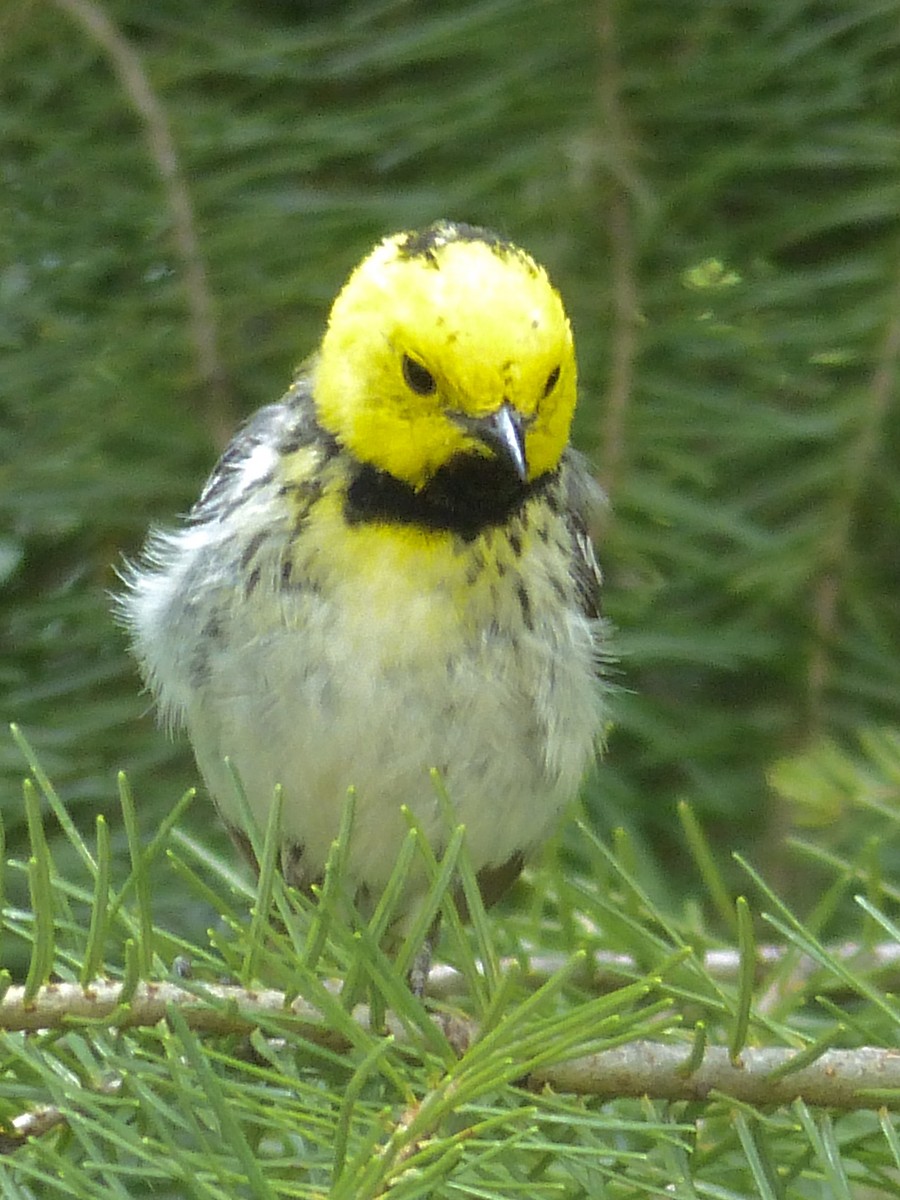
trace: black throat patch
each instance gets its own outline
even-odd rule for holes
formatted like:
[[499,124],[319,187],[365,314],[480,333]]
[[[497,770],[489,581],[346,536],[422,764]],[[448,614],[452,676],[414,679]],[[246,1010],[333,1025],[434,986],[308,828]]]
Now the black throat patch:
[[504,524],[519,511],[529,499],[545,490],[554,476],[549,473],[532,482],[524,483],[498,459],[469,455],[460,455],[452,460],[418,491],[387,473],[360,463],[346,493],[344,514],[349,524],[376,523],[411,525],[430,530],[453,533],[470,542],[487,528]]

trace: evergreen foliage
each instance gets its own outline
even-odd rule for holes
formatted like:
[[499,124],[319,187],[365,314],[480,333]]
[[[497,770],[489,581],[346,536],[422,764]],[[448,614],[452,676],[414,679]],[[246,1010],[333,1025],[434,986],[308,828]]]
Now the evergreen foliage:
[[[900,693],[896,386],[900,348],[900,32],[894,0],[750,0],[747,4],[529,0],[341,0],[331,4],[210,0],[200,13],[182,4],[21,0],[0,14],[0,716],[21,722],[74,821],[66,834],[48,825],[57,935],[29,907],[28,870],[9,869],[2,963],[17,981],[78,977],[99,946],[108,971],[164,974],[183,950],[212,975],[237,962],[204,936],[211,909],[241,922],[223,897],[235,882],[215,860],[176,867],[142,910],[135,828],[150,838],[195,776],[189,755],[156,731],[108,606],[116,562],[139,547],[148,525],[187,509],[233,424],[286,387],[293,365],[316,345],[328,305],[349,269],[381,234],[445,216],[498,227],[547,263],[574,319],[583,383],[577,434],[611,495],[600,547],[620,653],[617,728],[587,798],[592,828],[617,834],[612,877],[586,834],[570,826],[560,855],[568,864],[491,926],[506,953],[525,935],[539,945],[627,949],[649,977],[676,947],[750,935],[732,894],[752,885],[722,851],[739,846],[799,915],[809,936],[893,937],[897,716]],[[305,1059],[255,1036],[256,1060],[228,1047],[203,1051],[177,1020],[152,1032],[5,1038],[4,1115],[64,1097],[68,1081],[128,1077],[132,1127],[117,1095],[80,1096],[77,1131],[40,1140],[8,1194],[96,1195],[131,1195],[145,1172],[157,1195],[327,1195],[336,1145],[359,1167],[382,1136],[384,1115],[425,1094],[450,1060],[361,1039],[349,1057]],[[659,1195],[895,1195],[900,1148],[888,1117],[852,1116],[631,1102],[609,1111],[562,1096],[521,1097],[522,1062],[497,1088],[471,1094],[464,1117],[441,1124],[442,1150],[413,1148],[411,1162],[444,1183],[390,1177],[394,1195]],[[756,1042],[892,1045],[897,1033],[868,984],[826,1024],[833,968],[750,1026]],[[44,864],[35,793],[22,805],[22,750],[0,739],[0,808],[12,857]],[[722,1046],[734,1036],[735,1002],[676,972],[665,995]],[[111,879],[132,880],[105,936],[88,937],[100,887],[78,845],[80,829]],[[140,800],[131,827],[123,819],[113,779],[124,767]],[[275,954],[265,954],[253,977],[292,991]],[[199,800],[183,818],[210,841],[208,811]],[[251,1181],[260,1154],[280,1164],[258,1186]],[[779,937],[800,938],[767,897]],[[646,1036],[626,1002],[623,1033]],[[298,1133],[292,1104],[317,1115]],[[849,900],[861,883],[869,911]]]
[[[429,901],[444,914],[447,953],[460,967],[456,995],[427,1009],[407,988],[402,966],[377,948],[410,860],[404,851],[384,908],[367,923],[349,908],[341,883],[345,841],[336,843],[319,904],[287,891],[275,867],[277,814],[255,840],[262,867],[256,891],[235,879],[229,867],[172,823],[146,838],[124,776],[119,791],[131,865],[124,878],[111,871],[105,820],[98,817],[96,838],[82,839],[29,746],[16,734],[32,770],[26,790],[31,857],[9,862],[7,876],[27,878],[30,907],[3,906],[4,938],[26,947],[31,964],[23,988],[0,979],[0,1154],[6,1155],[0,1190],[4,1197],[227,1197],[558,1197],[867,1197],[896,1196],[900,1149],[894,1114],[900,1107],[895,988],[900,931],[888,913],[898,894],[871,870],[830,863],[831,885],[807,920],[802,922],[751,867],[742,868],[749,895],[731,907],[739,954],[734,959],[688,904],[679,916],[656,907],[622,837],[612,852],[583,827],[592,873],[583,879],[558,868],[541,873],[533,904],[500,923],[485,918],[460,829],[436,863],[413,825],[406,849],[424,859],[433,876]],[[900,776],[897,738],[872,739],[868,761],[843,770],[846,804],[859,810]],[[195,943],[156,923],[156,897],[171,885],[218,915],[215,927]],[[861,879],[855,946],[830,950],[820,935],[856,878]],[[61,873],[40,818],[41,801],[57,820],[79,867]],[[531,981],[520,968],[526,946],[554,946],[556,964]],[[697,826],[693,826],[694,857],[712,895],[723,891]],[[470,933],[461,926],[451,894],[459,874],[474,912]],[[754,922],[779,936],[779,953],[756,946]],[[880,836],[897,846],[900,819],[885,812]]]

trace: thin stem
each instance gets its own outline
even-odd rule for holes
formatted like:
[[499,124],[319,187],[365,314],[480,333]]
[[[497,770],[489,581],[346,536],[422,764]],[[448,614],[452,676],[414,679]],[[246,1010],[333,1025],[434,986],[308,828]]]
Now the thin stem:
[[188,307],[190,340],[193,346],[199,381],[206,399],[206,416],[212,436],[217,445],[224,445],[233,430],[230,395],[226,371],[217,347],[217,328],[211,291],[195,222],[192,202],[165,111],[155,93],[139,56],[101,8],[91,0],[54,0],[57,6],[81,26],[106,52],[118,80],[142,122],[148,149],[163,184],[166,202],[171,217],[175,249],[182,263],[184,287]]
[[871,478],[871,464],[878,452],[881,429],[895,392],[900,354],[900,273],[897,274],[888,308],[890,314],[868,392],[868,402],[863,409],[857,436],[850,444],[846,458],[843,485],[837,493],[834,519],[829,529],[823,552],[824,570],[813,597],[813,623],[815,639],[807,673],[807,690],[810,730],[814,731],[821,726],[824,698],[831,675],[831,651],[839,620],[839,610],[847,574],[856,508],[865,483]]
[[611,177],[608,208],[603,218],[608,230],[612,281],[613,315],[610,374],[601,427],[601,455],[600,480],[609,496],[615,498],[626,459],[626,424],[632,396],[638,347],[639,308],[636,255],[631,189],[627,184],[633,175],[631,167],[631,140],[621,102],[622,73],[618,60],[614,0],[601,0],[598,11],[599,73],[598,97],[603,141],[608,151]]

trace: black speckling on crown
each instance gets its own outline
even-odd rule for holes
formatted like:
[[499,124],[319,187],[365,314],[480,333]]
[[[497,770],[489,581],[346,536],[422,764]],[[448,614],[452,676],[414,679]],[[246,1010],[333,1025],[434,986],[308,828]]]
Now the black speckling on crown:
[[398,252],[401,257],[408,259],[423,258],[434,266],[439,266],[436,251],[449,242],[479,242],[489,246],[499,257],[514,256],[518,258],[534,272],[534,263],[527,254],[507,239],[487,228],[443,220],[436,222],[424,229],[407,233],[398,244]]

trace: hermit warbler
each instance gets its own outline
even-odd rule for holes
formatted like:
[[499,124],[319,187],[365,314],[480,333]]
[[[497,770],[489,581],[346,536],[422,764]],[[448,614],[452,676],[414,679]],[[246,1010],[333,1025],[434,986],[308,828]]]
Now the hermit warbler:
[[[166,720],[186,725],[203,778],[235,840],[252,858],[232,770],[262,828],[277,784],[282,788],[281,864],[288,883],[306,889],[321,879],[349,787],[357,794],[346,868],[364,912],[379,898],[409,827],[400,806],[408,806],[437,852],[448,837],[447,809],[433,781],[436,767],[489,904],[513,881],[577,792],[605,722],[606,687],[597,676],[607,637],[598,610],[599,573],[585,527],[598,492],[581,460],[567,445],[576,397],[576,367],[571,330],[559,295],[530,255],[488,230],[440,221],[425,230],[389,236],[355,269],[333,305],[324,339],[281,401],[258,412],[228,446],[181,530],[151,535],[142,565],[132,568],[121,604],[143,672]],[[408,924],[426,888],[425,870],[411,870],[396,930]]]

